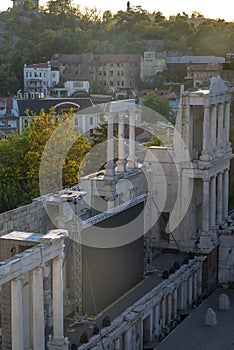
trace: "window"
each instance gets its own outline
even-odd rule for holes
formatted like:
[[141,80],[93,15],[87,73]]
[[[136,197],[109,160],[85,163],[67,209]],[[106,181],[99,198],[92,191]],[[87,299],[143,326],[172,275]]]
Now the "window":
[[90,117],[89,119],[90,125],[93,125],[93,117]]
[[0,121],[0,128],[4,128],[4,121]]
[[8,127],[11,128],[17,128],[17,121],[13,120],[9,120],[8,123]]
[[78,117],[75,117],[74,119],[74,123],[77,128],[79,124],[79,120]]
[[152,61],[147,61],[146,64],[148,66],[152,66]]

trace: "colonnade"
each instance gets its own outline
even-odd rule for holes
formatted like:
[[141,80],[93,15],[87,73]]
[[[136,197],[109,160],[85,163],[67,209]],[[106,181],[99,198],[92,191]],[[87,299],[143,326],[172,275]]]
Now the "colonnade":
[[[170,276],[168,280],[165,280],[148,293],[131,307],[116,319],[112,323],[109,329],[103,330],[104,345],[106,350],[120,349],[123,350],[142,350],[144,347],[144,343],[150,342],[156,339],[163,331],[165,327],[170,326],[172,321],[176,321],[180,312],[184,311],[188,308],[202,296],[202,271],[203,257],[196,258],[189,261],[189,265],[184,265],[174,274]],[[101,346],[97,340],[91,338],[88,344],[81,345],[82,350],[92,349],[101,350]]]
[[221,171],[207,179],[202,180],[203,187],[203,191],[202,216],[202,233],[209,233],[210,230],[216,230],[217,225],[222,225],[224,221],[228,219],[228,204],[229,182],[229,170],[228,168]]
[[202,156],[203,158],[210,154],[214,154],[221,149],[229,147],[229,139],[230,117],[230,99],[204,106],[204,110],[203,133],[203,149]]
[[[116,169],[119,174],[129,170],[137,168],[136,155],[136,151],[135,130],[139,111],[132,109],[127,112],[109,113],[106,117],[108,125],[107,150],[106,176],[112,177],[116,174]],[[114,156],[114,143],[113,130],[115,118],[117,114],[118,132],[118,157],[117,166],[115,171]],[[125,157],[125,124],[129,125],[129,144],[128,146],[129,150],[128,155],[126,160]]]
[[[11,346],[12,350],[24,350],[30,346],[35,350],[45,350],[45,319],[44,314],[43,265],[50,261],[52,262],[52,298],[53,302],[52,306],[53,312],[53,332],[47,344],[49,350],[68,350],[68,342],[64,335],[63,312],[63,287],[62,264],[63,258],[64,236],[61,230],[55,230],[48,233],[48,237],[41,235],[40,236],[45,237],[43,244],[36,245],[28,251],[27,250],[23,253],[16,255],[0,266],[0,285],[4,287],[5,283],[10,282],[11,314]],[[28,316],[24,314],[25,304],[29,313],[29,319],[25,322]],[[30,339],[25,339],[24,329],[28,326],[27,333]],[[27,294],[24,290],[26,283],[27,285]],[[4,329],[4,325],[2,325],[3,331],[9,331]],[[49,245],[44,243],[49,240]]]
[[[68,345],[67,345],[63,335],[63,294],[62,281],[63,283],[62,274],[62,256],[52,259],[53,271],[52,281],[53,289],[52,293],[53,297],[53,337],[51,337],[48,343],[48,349],[68,349]],[[45,331],[44,308],[43,277],[43,267],[39,266],[29,272],[32,274],[32,345],[34,350],[41,350],[45,349]],[[12,350],[24,350],[24,324],[23,303],[29,302],[28,300],[24,300],[23,295],[23,274],[11,281],[11,305],[12,315],[11,319],[12,335]]]

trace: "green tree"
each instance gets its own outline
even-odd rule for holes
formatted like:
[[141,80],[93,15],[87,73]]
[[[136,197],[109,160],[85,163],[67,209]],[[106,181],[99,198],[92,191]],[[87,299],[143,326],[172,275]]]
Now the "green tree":
[[25,11],[26,10],[33,10],[35,8],[35,4],[34,4],[33,0],[25,0],[24,3],[23,7]]
[[[52,157],[44,170],[49,171],[59,168],[59,159],[62,170],[62,177],[63,185],[69,186],[78,182],[79,167],[84,157],[91,147],[90,142],[83,136],[74,131],[74,126],[71,120],[72,112],[63,115],[62,122],[66,121],[66,128],[61,128],[61,121],[55,117],[53,108],[48,115],[42,110],[39,116],[35,116],[33,121],[30,124],[31,126],[23,131],[21,135],[17,134],[10,134],[7,139],[0,140],[0,210],[3,211],[31,202],[32,199],[40,195],[39,186],[39,173],[40,165],[43,153],[48,141],[53,133],[60,132],[53,145],[53,152]],[[54,179],[53,188],[51,183],[51,190],[56,186],[56,179]],[[66,151],[63,155],[61,159],[61,153]]]
[[160,146],[162,143],[160,139],[156,136],[155,135],[151,135],[150,137],[150,141],[146,144],[147,147],[156,146]]
[[151,91],[144,97],[143,102],[143,106],[147,107],[157,112],[161,115],[168,120],[172,122],[173,120],[173,116],[171,108],[169,103],[167,99],[163,97],[156,94],[155,92]]

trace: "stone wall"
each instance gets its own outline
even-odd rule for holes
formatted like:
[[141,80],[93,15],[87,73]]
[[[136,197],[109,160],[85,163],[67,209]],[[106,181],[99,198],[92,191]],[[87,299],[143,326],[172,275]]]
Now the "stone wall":
[[231,226],[229,230],[225,230],[220,236],[219,257],[219,269],[218,271],[219,283],[227,285],[234,282],[234,225],[232,226]]
[[45,233],[53,227],[48,217],[43,205],[43,201],[36,201],[31,204],[14,209],[0,214],[0,236],[1,236],[13,231],[22,231],[40,233]]

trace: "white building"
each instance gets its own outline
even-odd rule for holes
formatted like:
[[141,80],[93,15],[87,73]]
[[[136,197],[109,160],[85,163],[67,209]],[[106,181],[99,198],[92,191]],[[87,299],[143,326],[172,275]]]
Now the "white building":
[[59,71],[53,71],[51,65],[50,60],[46,63],[40,63],[28,65],[24,64],[24,93],[31,93],[31,97],[34,99],[35,95],[39,96],[43,95],[46,96],[50,96],[50,90],[59,83]]

